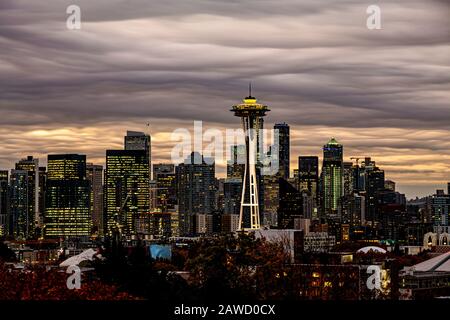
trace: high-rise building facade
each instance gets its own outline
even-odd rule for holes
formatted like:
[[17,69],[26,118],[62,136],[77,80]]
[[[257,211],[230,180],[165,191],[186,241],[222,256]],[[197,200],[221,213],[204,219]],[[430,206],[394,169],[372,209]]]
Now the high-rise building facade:
[[149,170],[149,178],[151,179],[151,136],[143,132],[131,131],[127,131],[127,135],[124,138],[124,150],[141,150],[145,151],[147,161]]
[[103,184],[103,166],[90,163],[86,164],[86,171],[87,179],[90,183],[90,212],[91,212],[93,228],[92,233],[101,236],[103,235]]
[[239,215],[240,209],[240,204],[242,189],[242,180],[238,178],[231,178],[225,180],[223,188],[224,188],[224,214],[228,214]]
[[322,199],[323,197],[322,206],[323,215],[327,216],[331,214],[337,214],[339,206],[340,200],[343,194],[343,146],[337,142],[333,137],[323,148],[322,186]]
[[121,235],[129,238],[136,235],[136,222],[138,218],[150,212],[150,196],[149,185],[150,187],[148,153],[144,150],[106,150],[106,166],[104,186],[104,192],[105,220],[104,225],[105,231],[105,235],[112,235],[114,231],[118,231]]
[[368,181],[367,182],[368,172],[369,172],[373,170],[376,166],[375,161],[374,161],[369,157],[365,157],[363,161],[359,164],[359,158],[355,158],[357,159],[357,163],[353,166],[353,187],[354,191],[367,191],[367,187]]
[[47,238],[77,238],[91,236],[92,220],[90,212],[90,184],[86,177],[86,156],[77,154],[61,154],[59,155],[48,155],[47,178],[44,223],[44,236]]
[[[363,161],[359,164],[358,161],[352,168],[353,190],[351,191],[364,195],[366,203],[365,206],[365,217],[367,223],[374,227],[379,223],[380,218],[377,214],[377,206],[376,201],[377,193],[387,189],[391,191],[395,191],[395,183],[391,181],[385,181],[385,176],[384,171],[380,169],[370,157],[365,157]],[[350,182],[346,185],[344,177],[344,185],[350,186]],[[345,172],[346,169],[344,167],[344,176],[346,175]],[[344,195],[349,195],[345,191]],[[350,174],[348,174],[349,178]]]
[[349,224],[351,233],[357,228],[363,226],[365,223],[365,213],[366,215],[365,207],[366,203],[365,196],[361,195],[357,193],[354,193],[349,195],[345,195],[342,199],[340,210],[341,220],[342,224]]
[[302,198],[301,194],[296,187],[283,178],[279,178],[278,182],[279,184],[279,195],[278,222],[278,228],[283,229],[290,229],[294,228],[294,222],[296,218],[301,218],[302,212]]
[[9,172],[6,170],[0,170],[0,237],[8,235],[10,229],[9,225],[10,213],[10,206],[9,199],[10,201],[9,182]]
[[281,178],[288,179],[290,176],[290,128],[288,124],[284,123],[278,123],[274,125],[274,130],[278,130],[278,160],[279,164],[278,165],[279,169],[278,174]]
[[220,179],[215,179],[216,183],[216,191],[215,202],[216,206],[215,209],[223,215],[225,203],[225,198],[224,187],[226,179],[222,178],[218,178]]
[[239,228],[239,214],[226,214],[222,215],[222,227],[221,225],[222,232],[227,233],[232,233],[238,230]]
[[151,239],[159,239],[166,238],[172,236],[172,212],[154,212],[140,214],[135,223],[136,227],[136,232],[140,238]]
[[319,201],[319,172],[318,157],[314,156],[300,156],[298,159],[298,169],[296,169],[294,173],[294,177],[297,182],[297,190],[301,193],[302,203],[302,217],[310,219],[316,219],[319,217],[317,216]]
[[436,192],[431,198],[431,218],[434,226],[449,226],[450,216],[450,195],[442,192]]
[[385,180],[384,184],[384,188],[388,190],[395,191],[396,191],[396,183],[394,181],[390,180]]
[[195,233],[198,235],[209,235],[213,233],[213,215],[211,214],[196,214],[195,217]]
[[175,166],[172,164],[165,164],[162,163],[158,164],[153,164],[153,179],[156,183],[156,188],[155,193],[156,201],[155,205],[156,209],[166,213],[168,209],[173,210],[177,204],[177,190],[175,170]]
[[[376,208],[375,211],[374,236],[378,239],[387,239],[397,241],[401,240],[404,236],[406,211],[406,202],[404,199],[404,195],[390,190],[383,189],[379,189],[375,194],[376,199],[375,204]],[[376,170],[372,171],[376,173]]]
[[377,208],[377,193],[384,190],[385,180],[385,175],[384,171],[375,166],[371,170],[367,172],[366,177],[366,194],[367,208],[366,219],[370,221],[374,224],[381,219],[378,217]]
[[39,211],[39,197],[40,193],[39,182],[39,160],[32,157],[33,156],[28,156],[28,157],[19,161],[15,165],[15,169],[18,170],[27,171],[27,186],[28,194],[27,198],[28,216],[30,223],[29,233],[26,237],[31,237],[35,227],[39,223],[41,214]]
[[242,180],[243,176],[244,176],[245,164],[246,154],[245,145],[234,145],[230,147],[231,149],[231,155],[230,159],[227,160],[227,178],[237,178]]
[[215,210],[215,164],[210,162],[206,162],[200,154],[193,152],[184,162],[176,167],[176,174],[178,201],[179,217],[179,225],[180,235],[186,236],[195,234],[197,229],[195,225],[196,221],[195,215],[210,214]]
[[280,192],[279,175],[266,175],[262,177],[263,179],[263,197],[264,203],[262,225],[264,227],[274,227],[278,225],[278,211],[280,203]]
[[16,239],[24,240],[29,238],[33,230],[34,215],[30,215],[28,204],[28,171],[24,170],[11,170],[10,183],[10,206],[11,204],[10,222],[11,226],[10,233]]
[[166,174],[170,174],[175,172],[175,166],[176,165],[172,164],[163,163],[153,164],[153,177],[155,181],[157,177],[157,176],[161,174],[163,175]]
[[353,179],[354,179],[353,167],[353,163],[351,162],[343,162],[343,195],[345,196],[353,194],[354,188],[354,183]]
[[47,175],[46,167],[39,167],[39,207],[40,217],[38,225],[39,227],[38,233],[39,231],[39,238],[41,235],[44,217],[46,196]]
[[319,161],[318,157],[314,156],[300,156],[298,159],[298,169],[297,173],[298,185],[298,189],[301,193],[306,190],[310,193],[313,198],[314,202],[314,206],[316,207],[318,203],[319,191],[318,184],[319,186]]

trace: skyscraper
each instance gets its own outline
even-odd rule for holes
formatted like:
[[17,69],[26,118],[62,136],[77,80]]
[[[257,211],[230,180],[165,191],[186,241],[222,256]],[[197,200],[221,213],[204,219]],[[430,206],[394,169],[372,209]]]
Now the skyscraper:
[[242,180],[242,179],[244,175],[245,166],[246,152],[245,145],[234,145],[230,147],[231,149],[231,157],[232,158],[227,161],[227,178],[237,178]]
[[167,212],[168,209],[174,209],[177,204],[176,182],[175,167],[173,164],[164,164],[160,163],[153,166],[153,178],[156,183],[156,208],[163,212]]
[[149,179],[151,179],[151,136],[142,132],[131,131],[127,131],[127,135],[124,138],[124,150],[141,150],[145,151],[147,161],[149,170]]
[[295,187],[283,178],[278,178],[279,186],[279,197],[278,222],[278,228],[283,229],[290,229],[294,228],[294,218],[300,218],[302,213],[302,198],[301,194],[296,187]]
[[9,175],[7,170],[0,170],[0,236],[6,236],[9,232],[10,205],[9,200],[10,199],[9,192],[9,181],[8,179]]
[[225,202],[225,197],[224,186],[227,179],[221,178],[217,179],[215,179],[216,183],[216,187],[215,204],[216,205],[215,209],[223,214],[224,210]]
[[256,98],[251,96],[251,86],[249,96],[244,99],[242,104],[233,106],[231,110],[236,116],[241,118],[246,142],[246,158],[241,201],[240,216],[240,229],[246,229],[255,230],[261,227],[260,205],[259,207],[260,197],[259,191],[261,183],[258,178],[256,166],[260,163],[260,156],[261,150],[259,150],[260,144],[258,138],[263,127],[263,118],[269,110],[268,107],[258,103]]
[[357,168],[354,168],[354,171],[358,173],[355,176],[356,181],[353,183],[356,185],[355,189],[359,190],[363,190],[367,191],[368,183],[368,173],[376,168],[375,160],[374,162],[371,158],[372,157],[365,157],[363,162],[362,160],[361,165],[362,166],[357,165]]
[[46,167],[39,167],[39,207],[40,219],[38,224],[39,226],[39,230],[37,230],[39,233],[39,238],[41,235],[45,210],[45,200],[46,196],[45,195],[46,191],[47,179],[47,174]]
[[343,194],[343,146],[337,142],[333,137],[323,148],[322,186],[323,209],[323,213],[326,217],[331,214],[337,214],[340,199]]
[[319,177],[319,172],[318,157],[314,156],[299,156],[298,159],[298,173],[299,191],[307,190],[316,195],[318,191],[317,189]]
[[85,237],[91,234],[92,221],[90,211],[90,184],[86,177],[86,156],[77,154],[61,154],[59,155],[48,155],[46,198],[45,202],[46,206],[44,217],[44,234],[46,238],[65,237],[69,238],[74,237]]
[[24,170],[11,170],[10,183],[10,203],[11,207],[10,220],[10,234],[14,236],[15,239],[26,240],[32,236],[34,227],[34,214],[30,214],[29,208],[28,195],[29,195],[28,188],[29,186],[28,171]]
[[376,193],[383,190],[387,187],[395,189],[395,184],[389,183],[386,185],[384,177],[384,171],[377,167],[375,162],[369,157],[365,157],[360,166],[358,162],[352,167],[353,175],[353,190],[365,196],[366,205],[365,206],[366,213],[365,214],[366,222],[371,224],[372,228],[376,225],[379,219],[376,213]]
[[[318,157],[314,156],[300,156],[298,159],[298,169],[296,175],[297,175],[298,187],[299,192],[304,193],[302,198],[305,202],[303,208],[303,214],[305,218],[317,218],[317,211],[319,196],[319,161]],[[309,203],[311,205],[306,205]]]
[[389,239],[397,241],[403,238],[402,233],[405,228],[404,223],[407,212],[406,209],[406,200],[404,195],[390,190],[380,189],[376,192],[376,196],[375,207],[376,205],[375,216],[376,220],[374,224],[375,228],[373,228],[374,236],[379,239]]
[[361,195],[357,193],[352,193],[354,194],[344,195],[340,210],[341,222],[344,224],[349,224],[351,232],[361,226],[365,224],[365,204],[366,206],[365,196]]
[[175,172],[175,165],[173,164],[158,163],[153,165],[153,177],[155,181],[158,174],[170,174]]
[[263,212],[263,218],[262,225],[265,227],[273,227],[278,225],[278,212],[280,204],[280,190],[279,175],[264,175],[263,178],[264,185],[263,192],[264,207]]
[[318,192],[319,172],[318,157],[314,156],[300,156],[298,159],[298,187],[299,191],[308,190],[314,197],[316,200],[318,197]]
[[87,179],[90,183],[90,210],[92,218],[93,228],[93,234],[103,235],[103,184],[103,166],[90,163],[89,162],[86,166]]
[[290,175],[290,128],[288,124],[284,123],[278,123],[274,125],[274,130],[278,130],[278,154],[279,168],[278,175],[284,179],[288,179]]
[[375,166],[371,170],[367,172],[366,179],[366,194],[367,208],[366,219],[370,221],[373,225],[380,219],[377,215],[377,192],[384,190],[385,180],[385,176],[384,171]]
[[136,221],[140,216],[148,214],[150,210],[149,173],[149,169],[148,154],[146,150],[106,150],[105,188],[104,195],[106,219],[104,224],[105,234],[112,235],[114,231],[118,231],[124,236],[129,238],[136,235]]
[[240,204],[242,189],[242,180],[237,178],[231,178],[225,180],[223,188],[224,188],[224,214],[230,214],[239,215],[240,209]]
[[351,195],[353,192],[354,188],[354,183],[353,179],[354,179],[353,167],[353,163],[351,162],[343,162],[343,194],[344,196]]
[[207,164],[201,155],[193,152],[184,162],[176,167],[176,175],[178,199],[179,211],[179,224],[180,234],[183,236],[194,235],[196,228],[195,223],[197,215],[211,214],[215,208],[215,164]]
[[439,190],[431,198],[431,215],[432,221],[434,226],[449,226],[450,218],[450,194],[444,194],[443,189],[441,193]]
[[39,159],[33,158],[33,156],[29,156],[19,161],[15,165],[15,169],[20,170],[27,171],[27,186],[28,194],[27,199],[28,215],[30,223],[30,232],[27,237],[33,237],[34,235],[35,228],[39,226],[42,221],[44,196],[44,187],[45,177],[41,177],[41,174],[45,176],[45,169],[39,166]]

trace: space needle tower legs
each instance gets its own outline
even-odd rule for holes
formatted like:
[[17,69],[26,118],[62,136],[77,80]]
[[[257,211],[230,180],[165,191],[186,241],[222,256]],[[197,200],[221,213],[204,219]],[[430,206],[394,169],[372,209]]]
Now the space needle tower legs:
[[242,123],[245,136],[246,150],[246,158],[244,174],[242,184],[242,189],[240,211],[238,231],[256,230],[261,228],[260,219],[258,187],[258,182],[256,170],[257,156],[258,131],[262,127],[260,124],[265,113],[269,111],[268,107],[257,103],[257,99],[251,96],[251,90],[249,96],[244,99],[243,103],[232,107],[231,111],[235,113],[236,116],[241,118]]

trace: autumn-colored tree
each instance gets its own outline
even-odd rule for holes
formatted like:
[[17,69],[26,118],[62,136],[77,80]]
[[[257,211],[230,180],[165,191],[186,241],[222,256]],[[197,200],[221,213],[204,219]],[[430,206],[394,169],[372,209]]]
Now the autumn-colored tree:
[[28,267],[22,270],[13,269],[13,267],[1,264],[0,269],[0,300],[133,300],[137,298],[119,290],[116,286],[105,284],[97,280],[93,280],[86,277],[82,277],[82,284],[80,289],[68,289],[66,283],[68,275],[60,270],[56,269],[52,269],[48,270],[44,267]]
[[286,292],[287,275],[285,271],[288,257],[281,244],[268,242],[263,239],[257,239],[251,234],[242,233],[236,236],[228,235],[210,239],[202,239],[191,248],[185,269],[190,272],[192,283],[199,291],[203,300],[243,299],[274,299],[283,297]]

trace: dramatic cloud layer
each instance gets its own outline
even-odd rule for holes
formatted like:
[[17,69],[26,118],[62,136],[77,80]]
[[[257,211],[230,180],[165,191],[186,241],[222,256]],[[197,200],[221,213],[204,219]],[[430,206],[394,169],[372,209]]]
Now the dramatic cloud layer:
[[[266,127],[280,121],[290,123],[292,131],[292,166],[296,168],[296,156],[309,154],[320,155],[322,145],[333,135],[344,145],[346,160],[353,156],[372,156],[407,196],[428,194],[450,180],[450,21],[450,5],[446,0],[376,1],[382,11],[382,30],[367,30],[366,25],[366,7],[373,3],[356,0],[231,0],[223,1],[209,0],[159,1],[137,0],[89,0],[67,1],[45,0],[0,0],[0,168],[10,168],[17,159],[32,154],[45,159],[46,153],[67,152],[85,153],[93,162],[104,163],[104,149],[120,148],[125,129],[145,130],[148,121],[153,137],[153,156],[155,161],[169,161],[171,148],[170,133],[178,127],[192,128],[192,120],[203,120],[205,127],[229,128],[238,127],[239,123],[228,110],[245,95],[248,81],[253,81],[255,95],[272,109],[266,120]],[[82,30],[66,29],[66,7],[74,2],[82,9]]]

